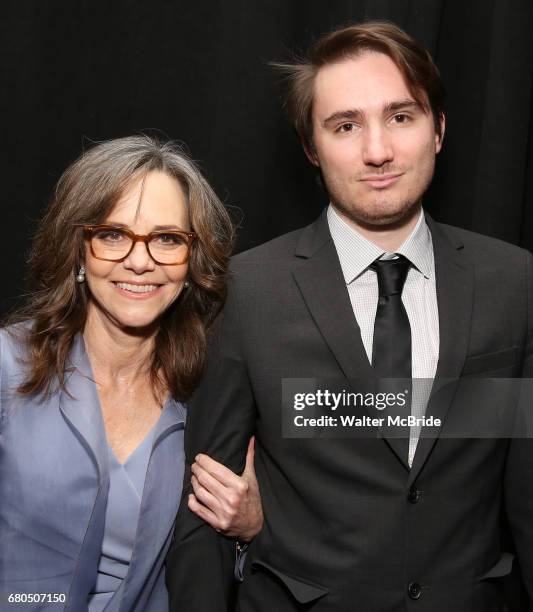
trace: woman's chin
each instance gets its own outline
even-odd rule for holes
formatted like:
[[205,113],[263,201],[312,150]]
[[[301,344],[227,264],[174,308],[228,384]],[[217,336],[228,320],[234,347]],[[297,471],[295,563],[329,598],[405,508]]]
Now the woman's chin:
[[144,336],[150,336],[157,331],[160,325],[160,316],[154,319],[140,320],[125,320],[119,323],[121,330],[129,335],[141,337]]

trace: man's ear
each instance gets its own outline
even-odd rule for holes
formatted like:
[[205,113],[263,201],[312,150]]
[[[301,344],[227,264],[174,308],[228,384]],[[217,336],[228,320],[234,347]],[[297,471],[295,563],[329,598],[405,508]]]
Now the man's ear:
[[442,147],[445,131],[445,115],[441,112],[439,116],[440,133],[435,133],[436,153],[439,153]]
[[305,153],[308,159],[314,166],[318,167],[320,166],[318,156],[312,140],[302,139],[302,145]]

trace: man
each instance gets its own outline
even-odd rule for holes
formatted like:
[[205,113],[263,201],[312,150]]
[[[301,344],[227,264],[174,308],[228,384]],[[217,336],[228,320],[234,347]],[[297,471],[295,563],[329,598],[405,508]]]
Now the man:
[[[373,21],[331,33],[314,44],[304,62],[284,68],[290,77],[287,107],[311,163],[319,169],[330,198],[329,207],[314,224],[235,257],[227,304],[213,343],[211,361],[203,384],[189,413],[187,459],[194,464],[197,500],[210,505],[202,486],[212,479],[202,454],[207,453],[241,473],[249,436],[256,433],[256,467],[266,523],[247,551],[237,605],[239,611],[376,611],[487,612],[504,610],[501,579],[512,570],[512,558],[504,543],[503,521],[509,521],[530,603],[533,607],[533,447],[527,439],[461,437],[450,435],[449,422],[459,414],[450,394],[429,399],[424,387],[412,386],[411,414],[441,417],[443,422],[434,437],[413,426],[404,441],[378,426],[364,437],[297,438],[287,434],[281,402],[287,380],[319,379],[352,382],[379,378],[452,379],[471,377],[523,377],[533,373],[533,267],[530,253],[502,242],[437,223],[422,211],[422,197],[432,179],[436,154],[441,150],[445,124],[439,75],[428,53],[395,25]],[[166,576],[175,610],[224,611],[222,600],[231,584],[219,568],[231,565],[223,538],[194,518],[182,502]]]

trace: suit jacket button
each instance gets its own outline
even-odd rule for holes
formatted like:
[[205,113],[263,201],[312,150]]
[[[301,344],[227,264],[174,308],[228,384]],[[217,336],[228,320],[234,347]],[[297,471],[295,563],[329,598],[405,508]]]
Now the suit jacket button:
[[408,493],[407,498],[410,503],[415,504],[419,502],[421,497],[421,493],[420,490],[413,486],[409,489]]
[[422,590],[422,588],[420,584],[416,582],[411,582],[408,586],[408,594],[411,599],[416,600],[420,598]]

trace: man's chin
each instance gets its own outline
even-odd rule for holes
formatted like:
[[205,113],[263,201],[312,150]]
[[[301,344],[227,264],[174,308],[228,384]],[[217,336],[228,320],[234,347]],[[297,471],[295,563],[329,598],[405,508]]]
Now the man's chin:
[[421,203],[420,201],[400,206],[391,207],[389,206],[376,206],[369,210],[346,206],[332,203],[343,215],[356,224],[368,229],[378,227],[382,229],[401,227],[410,221],[420,210]]

